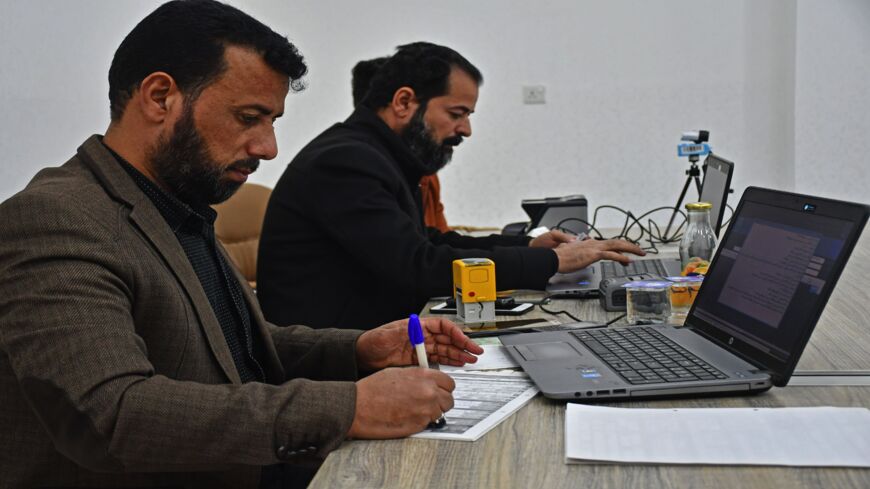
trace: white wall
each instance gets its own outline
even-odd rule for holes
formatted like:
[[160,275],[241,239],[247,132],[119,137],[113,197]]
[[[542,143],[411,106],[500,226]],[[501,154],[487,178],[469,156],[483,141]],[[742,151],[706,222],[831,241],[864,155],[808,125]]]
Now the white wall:
[[[350,68],[360,59],[389,54],[395,45],[419,39],[447,44],[464,53],[486,76],[473,124],[474,136],[464,143],[441,175],[448,222],[457,224],[496,225],[523,219],[519,199],[584,192],[592,205],[615,204],[639,213],[657,206],[674,204],[689,164],[676,156],[675,146],[682,131],[708,128],[715,151],[736,162],[735,185],[738,197],[745,185],[763,185],[868,202],[863,157],[868,151],[868,90],[870,11],[867,0],[809,1],[591,1],[447,0],[437,3],[419,0],[364,2],[349,0],[235,0],[235,4],[289,37],[306,56],[310,69],[308,90],[288,97],[287,114],[278,124],[279,159],[263,165],[251,180],[273,186],[295,152],[313,136],[350,113]],[[108,122],[107,71],[115,48],[132,26],[161,2],[132,0],[23,1],[0,0],[0,153],[0,200],[20,189],[39,168],[64,162],[89,134],[103,132]],[[545,84],[548,98],[546,105],[522,105],[521,85]],[[614,225],[619,216],[603,214],[604,224]]]
[[848,200],[870,202],[870,81],[870,0],[834,1],[798,1],[797,26],[795,124],[796,188],[803,192],[816,192]]

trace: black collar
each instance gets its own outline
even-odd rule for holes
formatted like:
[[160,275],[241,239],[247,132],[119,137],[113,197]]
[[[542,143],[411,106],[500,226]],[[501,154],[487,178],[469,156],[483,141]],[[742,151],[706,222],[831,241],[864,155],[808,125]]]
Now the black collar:
[[422,176],[426,174],[427,167],[409,147],[396,132],[391,129],[374,111],[366,107],[359,106],[343,124],[353,128],[362,128],[377,136],[378,140],[391,154],[399,164],[409,183],[414,189]]

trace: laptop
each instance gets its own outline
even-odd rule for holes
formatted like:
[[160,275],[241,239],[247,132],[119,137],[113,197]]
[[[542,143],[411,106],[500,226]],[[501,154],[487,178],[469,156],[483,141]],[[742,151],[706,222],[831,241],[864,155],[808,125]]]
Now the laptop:
[[587,234],[588,230],[587,199],[582,195],[572,195],[561,197],[553,197],[542,199],[531,199],[523,200],[521,204],[523,209],[530,216],[529,230],[539,227],[557,228],[575,235]]
[[730,187],[733,171],[734,164],[712,153],[711,152],[705,161],[704,181],[703,179],[699,202],[709,202],[713,205],[710,212],[711,220],[711,224],[717,237],[720,236],[727,201],[727,197],[730,192]]
[[501,338],[509,354],[518,362],[548,398],[586,400],[640,398],[725,393],[751,393],[786,385],[868,218],[869,206],[760,188],[750,187],[745,191],[683,327],[668,325],[632,326],[609,329],[518,334]]
[[[606,278],[633,276],[645,274],[665,277],[680,275],[682,268],[679,258],[640,258],[632,261],[628,267],[613,261],[600,261],[584,269],[569,273],[553,275],[546,289],[552,297],[568,297],[577,298],[594,297],[599,294],[599,283]],[[711,225],[718,237],[721,228],[734,167],[733,163],[711,153],[704,162],[704,177],[700,194],[700,201],[712,203]]]

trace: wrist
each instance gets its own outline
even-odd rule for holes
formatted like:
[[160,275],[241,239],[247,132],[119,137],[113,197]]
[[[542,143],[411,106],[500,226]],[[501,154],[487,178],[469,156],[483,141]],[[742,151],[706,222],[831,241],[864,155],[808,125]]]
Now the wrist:
[[568,259],[569,257],[566,248],[556,248],[552,250],[556,256],[557,264],[557,272],[561,273],[565,273],[570,271],[568,264]]
[[373,360],[368,353],[371,351],[370,345],[372,331],[368,330],[358,337],[355,347],[357,367],[361,373],[369,373],[378,369],[377,367],[373,365]]

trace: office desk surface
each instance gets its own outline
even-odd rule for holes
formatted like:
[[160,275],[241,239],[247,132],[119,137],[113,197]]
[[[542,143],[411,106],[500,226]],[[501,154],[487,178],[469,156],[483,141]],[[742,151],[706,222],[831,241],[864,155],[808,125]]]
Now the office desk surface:
[[[761,467],[750,467],[607,465],[568,465],[564,463],[564,403],[552,402],[540,396],[475,443],[468,442],[410,439],[400,440],[347,442],[329,457],[311,484],[310,488],[535,488],[546,489],[591,487],[608,488],[653,488],[662,487],[685,488],[870,488],[870,470]],[[788,387],[752,397],[734,397],[700,400],[637,402],[604,405],[662,408],[679,407],[815,406],[820,405],[847,406],[869,406],[870,387]]]
[[[589,487],[612,488],[642,487],[745,488],[870,488],[870,469],[752,467],[605,465],[568,465],[564,463],[564,403],[552,401],[539,396],[476,442],[409,439],[380,441],[348,441],[329,456],[311,484],[310,488],[403,488],[420,487],[443,488],[566,488]],[[870,238],[864,233],[798,365],[799,370],[870,370]],[[870,387],[823,386],[774,388],[762,395],[615,403],[601,405],[628,407],[726,407],[847,406],[870,407]],[[566,309],[587,320],[604,321],[620,315],[603,311],[596,301],[554,301],[548,308]],[[538,310],[534,314],[541,317],[552,317]]]

